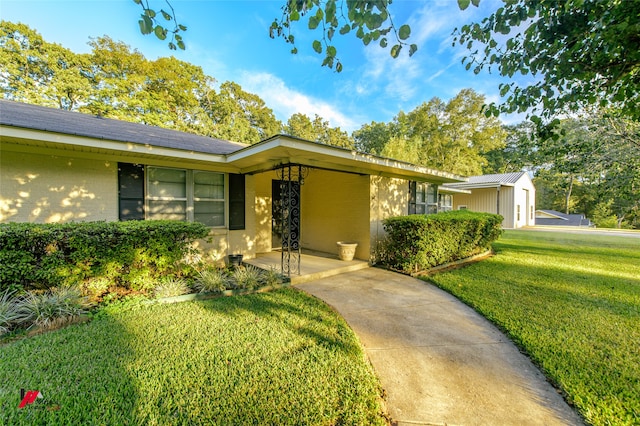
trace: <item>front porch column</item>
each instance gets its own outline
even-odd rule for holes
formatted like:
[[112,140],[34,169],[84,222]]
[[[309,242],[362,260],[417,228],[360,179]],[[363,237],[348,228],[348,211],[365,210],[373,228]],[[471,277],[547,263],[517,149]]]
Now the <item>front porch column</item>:
[[277,174],[280,181],[280,186],[282,205],[281,213],[282,223],[282,241],[281,264],[281,273],[289,277],[293,274],[300,274],[301,249],[300,242],[300,208],[301,186],[307,169],[300,165],[293,165],[289,164],[277,169]]

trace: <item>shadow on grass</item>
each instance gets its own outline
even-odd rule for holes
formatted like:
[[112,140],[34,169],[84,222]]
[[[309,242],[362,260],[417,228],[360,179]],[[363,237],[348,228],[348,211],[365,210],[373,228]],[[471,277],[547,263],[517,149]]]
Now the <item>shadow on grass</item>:
[[[282,289],[275,292],[165,305],[142,306],[132,310],[101,315],[90,322],[0,346],[0,424],[22,425],[43,424],[283,424],[368,424],[381,422],[376,382],[353,334],[344,321],[326,306],[294,289]],[[41,391],[47,402],[18,411],[19,393],[21,387]]]
[[[79,324],[0,346],[0,424],[12,425],[99,424],[133,424],[135,419],[134,413],[139,397],[135,382],[125,368],[126,361],[135,356],[131,347],[129,334],[118,321],[110,317],[104,317],[88,323]],[[43,398],[19,410],[21,388],[41,391]]]

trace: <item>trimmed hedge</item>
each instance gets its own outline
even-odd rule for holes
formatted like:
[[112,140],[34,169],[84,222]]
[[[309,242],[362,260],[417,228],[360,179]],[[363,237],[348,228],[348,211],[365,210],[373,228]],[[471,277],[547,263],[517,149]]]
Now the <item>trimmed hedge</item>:
[[465,211],[451,211],[429,215],[413,215],[389,218],[383,221],[387,237],[381,244],[379,256],[381,263],[387,267],[407,273],[413,273],[481,253],[491,248],[491,243],[497,239],[502,233],[501,224],[503,220],[502,216],[494,214]]
[[191,242],[208,235],[208,230],[203,224],[174,221],[128,221],[124,222],[90,222],[59,224],[40,224],[18,223],[0,224],[0,292],[9,289],[18,291],[76,285],[93,278],[106,279],[116,285],[133,290],[144,290],[162,275],[179,276],[188,271],[183,259],[192,252]]

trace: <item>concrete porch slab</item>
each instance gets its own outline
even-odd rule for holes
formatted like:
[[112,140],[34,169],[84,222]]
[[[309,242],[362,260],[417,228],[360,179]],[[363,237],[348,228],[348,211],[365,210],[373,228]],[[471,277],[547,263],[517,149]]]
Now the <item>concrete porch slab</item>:
[[[292,274],[290,278],[291,284],[299,284],[348,272],[355,271],[370,267],[370,264],[366,261],[355,259],[351,261],[341,261],[337,256],[326,253],[306,250],[301,254],[300,267],[300,274]],[[278,251],[258,254],[255,258],[243,260],[243,263],[247,263],[266,270],[273,269],[277,271],[281,271],[281,259],[282,253]]]

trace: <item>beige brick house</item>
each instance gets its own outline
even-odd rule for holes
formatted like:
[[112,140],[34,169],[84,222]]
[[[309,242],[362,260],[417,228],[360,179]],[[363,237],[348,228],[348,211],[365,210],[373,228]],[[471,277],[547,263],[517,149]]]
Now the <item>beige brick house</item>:
[[251,146],[192,134],[44,107],[2,100],[0,104],[0,222],[48,222],[172,219],[201,222],[210,227],[210,239],[202,248],[211,259],[218,260],[231,253],[241,253],[248,258],[277,249],[298,251],[302,248],[324,252],[335,252],[336,241],[358,241],[356,258],[368,260],[382,231],[381,221],[389,216],[428,211],[437,199],[437,185],[465,180],[452,174],[394,160],[281,135],[274,136]]

